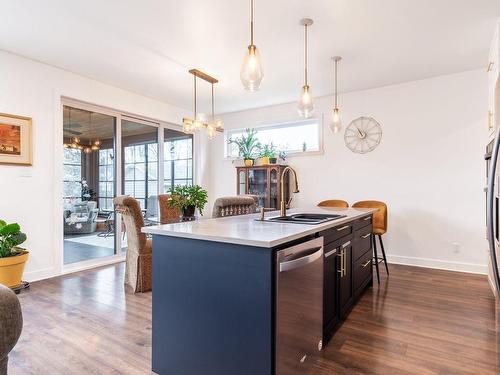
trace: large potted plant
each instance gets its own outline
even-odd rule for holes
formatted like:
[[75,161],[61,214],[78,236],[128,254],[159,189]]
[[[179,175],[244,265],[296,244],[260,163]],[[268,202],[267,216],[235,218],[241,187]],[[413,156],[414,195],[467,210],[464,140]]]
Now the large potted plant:
[[9,224],[2,220],[0,220],[0,283],[11,288],[21,285],[21,282],[25,264],[28,258],[28,251],[18,246],[25,242],[27,237],[23,232],[21,232],[19,224],[15,223]]
[[243,157],[245,166],[252,166],[254,163],[254,157],[259,154],[260,149],[261,145],[257,137],[257,132],[255,129],[251,129],[247,128],[242,136],[234,139],[230,138],[227,142],[231,144],[236,144],[238,147],[240,157]]
[[198,185],[188,186],[183,186],[179,185],[169,190],[170,196],[167,203],[170,207],[177,208],[182,212],[183,220],[194,220],[195,209],[199,209],[200,215],[203,215],[203,210],[207,202],[207,191]]
[[272,143],[268,144],[266,144],[261,147],[260,151],[260,155],[259,155],[262,161],[262,165],[276,164],[277,160],[277,152],[276,148]]

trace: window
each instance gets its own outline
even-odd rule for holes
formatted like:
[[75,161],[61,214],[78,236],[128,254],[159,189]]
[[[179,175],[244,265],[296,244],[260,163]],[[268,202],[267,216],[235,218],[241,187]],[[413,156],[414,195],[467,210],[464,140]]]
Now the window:
[[100,210],[113,210],[114,184],[114,160],[113,149],[100,149],[99,152],[99,206]]
[[146,144],[134,145],[124,147],[124,194],[132,196],[138,200],[142,209],[147,209],[147,198],[158,195],[158,152],[157,143],[150,143]]
[[65,202],[72,198],[81,199],[82,189],[81,181],[82,177],[82,151],[78,149],[64,148],[63,163],[63,195]]
[[[320,132],[320,125],[318,119],[312,119],[296,122],[265,126],[255,128],[257,131],[257,137],[261,144],[268,144],[272,143],[279,151],[284,151],[288,154],[293,154],[311,151],[321,151]],[[226,146],[225,157],[238,157],[239,154],[237,145],[227,143],[227,139],[234,139],[240,137],[245,133],[245,129],[236,129],[226,131]]]
[[170,139],[164,142],[164,175],[165,191],[167,192],[176,185],[193,185],[193,178],[192,174],[193,170],[192,163],[192,137],[183,137],[181,138]]

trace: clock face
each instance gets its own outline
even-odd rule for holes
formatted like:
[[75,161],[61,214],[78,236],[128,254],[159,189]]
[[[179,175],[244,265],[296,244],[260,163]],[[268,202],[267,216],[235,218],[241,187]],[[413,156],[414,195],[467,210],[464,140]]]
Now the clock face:
[[353,152],[363,154],[373,151],[380,143],[382,135],[382,129],[379,123],[374,119],[370,117],[359,117],[350,123],[345,130],[344,138],[346,146]]

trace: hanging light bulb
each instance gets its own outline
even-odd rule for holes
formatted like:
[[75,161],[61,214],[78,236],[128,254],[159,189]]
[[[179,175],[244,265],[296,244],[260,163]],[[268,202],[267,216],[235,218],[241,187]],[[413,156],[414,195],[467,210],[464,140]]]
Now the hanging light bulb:
[[92,150],[90,147],[86,147],[83,149],[84,153],[89,154],[93,151]]
[[259,52],[257,48],[253,43],[254,15],[254,4],[253,0],[251,0],[251,12],[250,35],[250,45],[248,46],[248,50],[245,54],[242,64],[240,72],[240,78],[243,85],[245,89],[251,91],[255,91],[259,89],[261,82],[263,78],[263,72],[261,60]]
[[206,128],[207,129],[207,133],[208,139],[212,140],[215,136],[216,132],[215,127],[213,124],[208,124]]
[[305,42],[304,55],[304,74],[305,82],[302,88],[298,104],[298,111],[300,116],[306,118],[310,117],[313,111],[313,99],[311,90],[308,84],[308,71],[307,67],[308,61],[308,27],[313,24],[313,20],[305,18],[300,21],[300,25],[304,26],[305,37],[304,38]]
[[338,70],[337,66],[338,62],[342,59],[339,55],[332,58],[334,62],[334,104],[331,117],[331,121],[328,125],[333,133],[339,133],[342,129],[342,124],[340,111],[338,107],[338,88],[337,81],[338,83],[337,74],[337,70]]

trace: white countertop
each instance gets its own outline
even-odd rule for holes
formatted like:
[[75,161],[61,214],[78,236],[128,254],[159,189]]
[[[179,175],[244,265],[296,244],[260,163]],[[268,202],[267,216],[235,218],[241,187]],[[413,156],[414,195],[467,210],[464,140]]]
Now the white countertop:
[[[304,224],[255,221],[261,214],[243,215],[212,219],[202,219],[194,221],[143,227],[142,232],[152,234],[228,243],[270,248],[350,221],[376,211],[378,209],[346,208],[307,207],[287,210],[287,214],[292,213],[331,213],[345,215],[347,217],[315,225]],[[266,212],[266,217],[279,216],[279,211]]]

